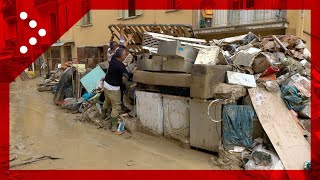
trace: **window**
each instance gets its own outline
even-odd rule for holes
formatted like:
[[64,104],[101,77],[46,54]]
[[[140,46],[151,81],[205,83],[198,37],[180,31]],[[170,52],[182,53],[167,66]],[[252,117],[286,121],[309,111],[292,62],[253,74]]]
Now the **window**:
[[91,18],[91,12],[90,11],[83,17],[82,21],[82,25],[85,26],[92,25]]
[[[134,0],[128,0],[124,3],[129,3],[127,4],[128,10],[119,10],[117,11],[118,15],[118,19],[130,19],[135,18],[141,15],[142,15],[142,10],[137,10],[136,8],[137,2]],[[121,7],[124,7],[122,3]]]
[[84,13],[86,13],[82,19],[82,26],[87,26],[92,25],[92,16],[90,10],[90,5],[89,0],[83,0],[82,3],[82,8]]
[[129,0],[128,3],[128,17],[131,17],[136,16],[136,7],[135,0]]

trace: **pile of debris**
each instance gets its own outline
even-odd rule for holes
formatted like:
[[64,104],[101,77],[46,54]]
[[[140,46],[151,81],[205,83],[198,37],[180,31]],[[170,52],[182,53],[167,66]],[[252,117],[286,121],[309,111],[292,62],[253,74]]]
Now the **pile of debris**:
[[[242,152],[246,149],[251,153],[246,153],[244,169],[303,169],[303,163],[310,160],[310,100],[311,96],[310,89],[310,64],[311,54],[305,45],[305,41],[292,35],[284,35],[260,37],[250,32],[245,35],[210,41],[210,45],[200,39],[177,37],[154,33],[145,33],[143,41],[143,48],[149,52],[138,58],[138,70],[134,75],[134,81],[138,82],[138,91],[155,92],[154,98],[157,93],[168,94],[190,98],[190,113],[191,117],[185,121],[191,123],[186,125],[178,124],[182,127],[190,127],[189,136],[191,146],[212,151],[220,152],[220,144],[222,143],[225,150],[234,151],[235,147],[241,146]],[[138,117],[145,129],[151,130],[153,134],[160,135],[167,131],[165,127],[155,124],[160,122],[147,122],[145,111],[139,110],[144,107],[141,104],[152,104],[136,96],[141,105],[137,103]],[[205,103],[208,108],[208,119],[212,121],[217,125],[209,125],[205,122],[199,121],[202,117],[192,115],[195,107],[191,102],[196,100],[201,101],[198,107]],[[214,139],[209,139],[206,132],[205,126],[214,126],[207,132],[218,129],[214,135]],[[289,153],[284,151],[284,147],[289,148],[297,145],[302,147],[298,150],[293,150]],[[166,119],[168,115],[164,114],[166,117],[148,121],[162,121],[166,126]],[[221,128],[223,133],[221,142],[211,142],[220,138]],[[253,141],[260,137],[264,139],[259,144]],[[216,119],[209,117],[213,108]],[[181,123],[174,119],[169,119],[169,123]],[[288,157],[290,153],[298,159],[293,160]],[[148,94],[140,93],[144,98]],[[188,118],[180,115],[179,119]],[[186,129],[178,129],[175,131],[183,131]],[[158,106],[164,106],[164,101]],[[284,131],[276,127],[283,127]],[[199,115],[204,112],[200,109]],[[175,139],[182,140],[181,136]],[[266,157],[269,161],[265,162]]]
[[[310,109],[310,99],[311,95],[310,90],[310,83],[311,73],[310,64],[311,54],[305,45],[305,41],[292,35],[269,36],[265,37],[258,37],[251,32],[246,35],[211,41],[211,45],[219,47],[227,62],[237,68],[237,72],[248,74],[249,75],[239,74],[235,74],[240,78],[248,77],[252,82],[245,84],[241,84],[251,87],[255,87],[254,79],[259,84],[263,84],[267,90],[273,93],[281,92],[282,97],[293,114],[301,119],[304,123],[311,118]],[[229,83],[233,81],[232,77],[228,75]],[[240,80],[239,78],[234,81]]]
[[[310,159],[310,118],[311,120],[310,108],[311,86],[310,81],[311,73],[310,64],[311,54],[305,45],[305,41],[292,35],[287,35],[259,37],[250,32],[248,34],[240,36],[211,41],[210,46],[219,47],[219,53],[224,54],[213,61],[206,62],[214,65],[226,62],[234,67],[233,72],[227,70],[227,82],[229,86],[217,85],[213,97],[232,100],[236,105],[224,105],[223,130],[224,145],[225,149],[229,145],[239,145],[247,148],[251,151],[242,151],[242,157],[244,160],[244,168],[249,170],[274,169],[286,169],[303,168],[303,163]],[[253,137],[252,134],[255,130],[250,123],[253,118],[258,118],[273,146],[268,147],[263,146],[262,141],[258,143],[252,141]],[[304,148],[289,152],[298,156],[303,152],[302,159],[297,158],[300,164],[293,160],[289,160],[283,147],[291,147],[297,143]],[[299,141],[291,142],[277,139],[287,138],[288,141],[298,137]],[[241,87],[248,89],[249,97],[244,97],[245,93]],[[233,92],[226,97],[224,97],[219,94],[227,95],[222,91]],[[284,126],[283,129],[278,129],[269,125],[278,126]],[[287,128],[292,134],[284,132]],[[242,102],[234,102],[242,98]],[[301,137],[305,137],[308,143]],[[292,127],[293,123],[297,127]]]
[[50,91],[53,93],[55,93],[56,87],[60,80],[63,73],[63,70],[60,68],[58,68],[54,70],[49,72],[48,74],[44,76],[44,78],[43,82],[39,83],[37,89],[39,92]]
[[[63,65],[58,64],[57,68],[45,76],[43,82],[39,83],[37,88],[39,92],[50,91],[54,94],[53,100],[55,104],[68,111],[75,114],[80,113],[82,114],[77,120],[94,124],[101,128],[105,128],[106,129],[110,127],[110,111],[108,117],[104,119],[101,119],[101,109],[104,101],[103,80],[106,74],[108,67],[108,63],[104,62],[97,65],[94,69],[86,68],[86,64],[72,64],[72,62],[68,62]],[[135,83],[132,82],[124,78],[124,85],[126,90],[123,99],[123,113],[131,111],[133,107]],[[135,66],[134,58],[130,54],[123,63],[127,66],[128,71],[132,71]],[[135,114],[130,113],[132,117]]]
[[[134,74],[133,81],[124,79],[124,110],[119,122],[119,129],[142,129],[158,136],[163,136],[178,140],[185,145],[220,153],[220,160],[214,159],[215,164],[222,163],[221,167],[226,168],[234,160],[245,169],[303,169],[304,163],[310,160],[310,97],[310,64],[311,54],[305,45],[305,41],[292,35],[285,35],[261,37],[250,32],[244,35],[217,40],[213,40],[209,43],[201,39],[182,37],[146,32],[143,37],[142,45],[143,51],[138,57],[129,56],[124,62],[130,72],[136,65],[138,69]],[[74,113],[83,113],[79,120],[93,123],[103,128],[108,128],[110,124],[109,117],[101,119],[101,108],[104,101],[103,80],[108,67],[107,63],[102,63],[92,70],[86,69],[84,65],[71,65],[64,71],[58,70],[51,73],[42,84],[42,88],[53,89],[55,93],[54,102]]]

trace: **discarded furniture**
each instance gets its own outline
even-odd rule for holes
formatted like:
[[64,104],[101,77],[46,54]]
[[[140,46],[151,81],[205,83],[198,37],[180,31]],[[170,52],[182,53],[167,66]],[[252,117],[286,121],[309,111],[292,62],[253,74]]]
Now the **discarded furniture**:
[[[210,101],[191,99],[190,102],[190,146],[210,151],[217,152],[221,144],[221,122],[216,123],[212,121],[208,118],[207,112]],[[222,105],[218,104],[214,105],[210,108],[210,116],[217,120],[222,120]]]

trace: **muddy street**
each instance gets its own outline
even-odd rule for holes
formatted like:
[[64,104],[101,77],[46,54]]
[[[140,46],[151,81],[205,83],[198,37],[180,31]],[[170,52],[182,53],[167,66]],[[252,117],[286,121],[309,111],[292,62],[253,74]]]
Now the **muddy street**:
[[[140,133],[131,134],[127,132],[120,136],[115,135],[108,130],[99,129],[95,126],[74,120],[79,114],[70,114],[52,103],[53,95],[47,92],[38,92],[36,89],[37,83],[42,79],[36,79],[28,81],[19,81],[11,83],[10,92],[10,147],[11,169],[220,169],[209,162],[213,155],[190,149],[184,149],[178,143],[169,140]],[[51,159],[47,157],[57,158],[59,159]]]

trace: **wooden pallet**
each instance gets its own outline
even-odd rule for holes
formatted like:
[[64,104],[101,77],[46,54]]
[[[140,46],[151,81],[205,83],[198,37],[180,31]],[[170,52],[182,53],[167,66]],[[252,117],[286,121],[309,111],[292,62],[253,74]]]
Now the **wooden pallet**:
[[[133,38],[134,39],[129,42],[129,48],[131,53],[135,56],[144,53],[149,51],[143,49],[142,46],[144,34],[147,32],[162,33],[160,34],[170,35],[176,37],[180,37],[193,38],[194,36],[193,30],[191,25],[171,24],[170,25],[166,24],[125,24],[127,25],[123,25],[125,37],[124,37],[127,41],[128,35],[129,34],[134,34]],[[113,33],[115,33],[115,37],[119,40],[120,40],[120,28],[118,24],[112,24],[108,26],[109,30]]]

